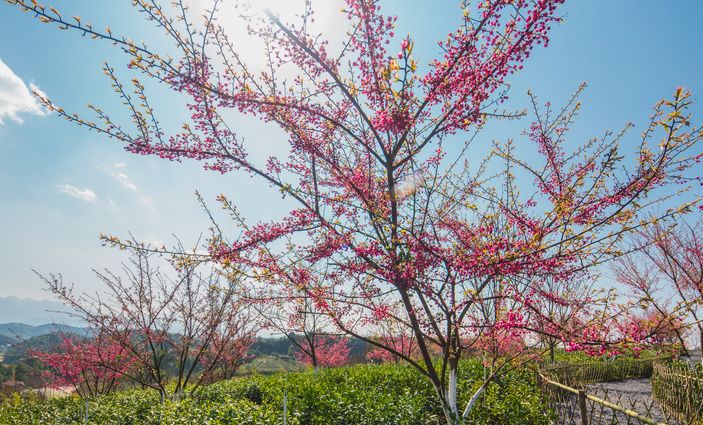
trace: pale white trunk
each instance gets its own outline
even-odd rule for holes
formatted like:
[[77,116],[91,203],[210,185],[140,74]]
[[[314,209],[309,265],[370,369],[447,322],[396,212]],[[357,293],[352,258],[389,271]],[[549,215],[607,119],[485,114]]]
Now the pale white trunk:
[[467,404],[462,416],[465,420],[467,418],[473,408],[479,397],[480,397],[487,387],[489,382],[485,381],[480,388],[476,391]]
[[453,367],[450,367],[449,374],[448,393],[447,398],[447,402],[454,416],[458,416],[457,395],[457,380],[458,378],[457,373],[457,369]]

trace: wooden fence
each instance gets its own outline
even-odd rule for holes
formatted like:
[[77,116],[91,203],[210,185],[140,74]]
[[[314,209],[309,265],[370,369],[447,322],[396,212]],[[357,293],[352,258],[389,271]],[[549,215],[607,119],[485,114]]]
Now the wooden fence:
[[648,398],[630,398],[609,390],[599,389],[597,395],[588,392],[596,392],[595,388],[587,389],[586,385],[598,382],[638,378],[648,378],[653,374],[654,363],[653,359],[637,360],[628,359],[609,362],[595,362],[591,363],[552,365],[537,372],[537,382],[557,424],[580,425],[613,425],[628,424],[664,425],[662,412],[658,411],[655,401]]
[[659,403],[667,414],[688,425],[703,425],[703,370],[698,366],[692,367],[684,363],[665,363],[655,362],[653,366],[652,382],[653,396]]
[[609,362],[574,363],[551,365],[541,369],[542,374],[549,377],[553,380],[565,385],[574,386],[579,386],[599,382],[614,381],[637,378],[649,378],[652,376],[653,366],[655,359],[623,359]]
[[544,397],[550,407],[556,423],[560,425],[615,425],[626,424],[667,425],[667,422],[661,422],[637,411],[638,410],[650,413],[654,408],[654,403],[643,403],[631,402],[629,408],[622,405],[624,400],[619,396],[615,402],[609,400],[608,392],[604,393],[604,398],[589,394],[583,389],[576,389],[552,380],[538,373],[538,384],[542,391]]

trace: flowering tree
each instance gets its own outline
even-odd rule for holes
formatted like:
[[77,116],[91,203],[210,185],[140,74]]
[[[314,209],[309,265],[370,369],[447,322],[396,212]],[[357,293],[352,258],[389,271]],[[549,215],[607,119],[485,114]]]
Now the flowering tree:
[[[619,147],[626,130],[569,148],[565,137],[580,105],[574,97],[562,110],[540,105],[533,97],[535,117],[525,137],[530,143],[496,142],[482,160],[475,159],[483,150],[477,133],[489,119],[517,116],[496,110],[507,97],[507,78],[519,70],[537,45],[547,45],[549,27],[559,21],[556,11],[562,0],[494,0],[464,3],[460,25],[438,44],[440,56],[419,64],[411,36],[396,37],[393,17],[385,17],[374,0],[347,0],[343,13],[349,23],[348,38],[336,47],[311,30],[313,10],[308,3],[298,22],[284,23],[270,11],[266,17],[242,16],[251,35],[261,40],[267,68],[259,71],[242,59],[237,43],[217,21],[220,1],[214,1],[200,28],[195,26],[182,1],[175,1],[175,17],[154,1],[136,0],[134,5],[176,42],[177,58],[74,19],[64,19],[58,11],[24,0],[12,0],[19,8],[37,15],[38,19],[109,41],[125,52],[133,72],[187,96],[191,120],[169,135],[160,124],[143,82],[135,77],[131,93],[109,65],[104,70],[133,117],[131,128],[96,106],[97,122],[69,113],[45,97],[44,105],[66,119],[121,141],[129,152],[175,160],[190,158],[219,173],[244,172],[269,184],[298,205],[284,219],[247,226],[236,240],[216,236],[210,242],[211,258],[228,268],[275,275],[276,281],[303,290],[341,331],[395,354],[420,371],[433,385],[449,425],[463,422],[486,387],[503,369],[495,367],[475,394],[457,394],[458,361],[482,336],[500,328],[511,335],[531,331],[535,315],[529,313],[540,278],[550,276],[561,281],[613,256],[610,246],[639,224],[640,211],[658,202],[657,189],[679,179],[693,160],[689,150],[701,139],[701,128],[692,126],[687,112],[689,93],[679,88],[672,101],[659,104],[637,147],[633,164],[627,167]],[[260,164],[248,154],[246,141],[224,119],[229,109],[276,125],[288,135],[288,158],[272,156]],[[413,358],[366,334],[369,325],[392,318],[417,342],[419,358]],[[315,276],[321,263],[334,265],[321,285]],[[502,299],[497,314],[487,314],[495,299]],[[297,244],[277,250],[293,234]],[[388,306],[402,306],[397,314]]]
[[621,321],[615,329],[622,335],[621,340],[624,348],[629,348],[636,354],[644,349],[648,349],[673,352],[677,351],[677,344],[681,335],[681,331],[683,323],[674,319],[669,315],[663,314],[655,309],[650,309],[639,314],[632,312]]
[[294,352],[296,359],[301,363],[311,366],[316,369],[320,367],[339,367],[348,364],[350,350],[348,337],[336,337],[320,335],[311,343],[305,340],[303,344],[296,345],[297,349]]
[[626,354],[638,356],[642,350],[653,350],[669,354],[676,355],[681,347],[678,342],[681,335],[682,323],[671,316],[662,314],[655,310],[640,311],[630,305],[627,309],[618,309],[616,314],[604,314],[600,311],[595,320],[584,323],[580,316],[576,316],[572,325],[580,330],[582,337],[573,339],[565,343],[566,351],[580,351],[592,356],[615,356]]
[[698,345],[703,344],[703,243],[700,233],[703,228],[703,222],[699,221],[693,226],[682,219],[674,227],[660,222],[636,233],[632,239],[634,253],[618,260],[613,267],[617,279],[631,289],[639,305],[649,311],[649,315],[655,319],[647,322],[660,324],[656,327],[667,330],[668,335],[675,335],[685,351],[685,332],[689,329],[695,330],[698,338]]
[[46,375],[52,386],[59,387],[72,386],[81,397],[91,397],[108,393],[114,390],[133,365],[132,359],[122,345],[98,332],[96,336],[84,340],[72,335],[61,334],[61,342],[55,351],[49,352],[34,350],[29,353],[49,368]]
[[265,326],[275,332],[284,335],[292,345],[297,360],[302,363],[311,365],[315,369],[323,365],[321,359],[330,344],[333,340],[330,334],[333,330],[326,316],[321,312],[316,310],[311,299],[304,295],[287,298],[280,296],[275,298],[261,297],[256,299],[256,305]]
[[603,290],[595,290],[594,285],[595,279],[585,276],[575,276],[565,279],[556,279],[552,277],[547,277],[534,285],[535,291],[534,301],[529,304],[535,317],[534,323],[537,325],[543,336],[544,343],[549,352],[549,358],[552,364],[555,360],[555,350],[559,344],[563,342],[560,336],[569,335],[572,343],[576,338],[580,327],[577,323],[585,316],[591,319],[586,321],[594,321],[593,312],[597,310],[602,312],[605,308],[604,303],[607,297]]
[[[388,362],[398,363],[403,361],[403,358],[409,358],[417,360],[419,357],[418,345],[416,340],[412,335],[402,332],[407,332],[406,326],[389,319],[377,322],[370,333],[373,339],[378,342],[378,346],[374,346],[367,352],[366,357],[370,361],[383,363]],[[382,347],[391,347],[392,351],[381,348]],[[394,352],[400,353],[400,355],[394,354]]]
[[240,366],[250,359],[249,350],[255,339],[256,333],[259,329],[259,321],[250,310],[242,308],[240,304],[238,308],[232,309],[219,327],[219,331],[214,335],[209,347],[201,359],[205,381],[212,382],[233,378]]
[[[134,244],[129,264],[124,266],[123,276],[109,271],[95,273],[104,286],[105,295],[76,294],[59,276],[51,275],[43,279],[56,298],[74,309],[74,315],[81,318],[129,358],[133,367],[127,370],[120,370],[122,376],[143,386],[159,391],[163,401],[168,395],[178,399],[186,391],[195,389],[204,381],[212,378],[215,369],[222,368],[227,356],[237,356],[236,352],[226,352],[237,344],[237,338],[247,338],[248,325],[236,322],[246,318],[241,313],[243,309],[235,297],[233,284],[219,285],[219,278],[212,269],[208,274],[200,272],[202,266],[189,256],[174,256],[169,259],[173,269],[170,276],[160,271],[147,247]],[[229,364],[225,366],[230,369],[235,365]]]

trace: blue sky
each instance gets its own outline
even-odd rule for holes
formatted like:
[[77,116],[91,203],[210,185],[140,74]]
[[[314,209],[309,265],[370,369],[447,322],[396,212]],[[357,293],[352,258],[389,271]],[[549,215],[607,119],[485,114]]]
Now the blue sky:
[[[49,298],[32,270],[61,273],[83,291],[95,287],[90,268],[116,267],[124,258],[115,250],[99,246],[98,235],[102,233],[124,236],[130,231],[140,240],[171,243],[175,234],[191,245],[209,224],[192,194],[197,188],[213,205],[215,195],[223,192],[235,200],[250,219],[274,218],[283,211],[279,192],[237,174],[221,175],[202,170],[197,163],[172,163],[151,157],[139,157],[126,153],[117,143],[41,112],[24,90],[33,85],[68,110],[83,111],[86,104],[93,103],[120,114],[119,105],[100,69],[106,60],[120,72],[126,67],[124,57],[108,44],[42,24],[3,2],[0,6],[0,168],[0,271],[0,296]],[[585,80],[590,84],[582,99],[584,106],[571,138],[576,144],[632,121],[641,129],[657,100],[671,95],[679,84],[691,89],[696,99],[703,97],[703,27],[699,22],[703,9],[702,1],[567,0],[564,23],[553,30],[550,48],[537,50],[521,73],[513,79],[509,107],[517,109],[528,106],[527,89],[559,105]],[[426,62],[436,54],[436,41],[444,38],[460,12],[454,1],[415,1],[381,0],[386,13],[399,15],[397,34],[411,34],[416,41],[416,57]],[[127,2],[80,0],[52,2],[65,16],[77,15],[101,28],[109,24],[113,31],[160,46],[165,39],[133,11]],[[277,131],[251,121],[237,121],[238,130],[258,147],[259,154],[283,148],[285,141]],[[518,136],[523,124],[491,124],[480,138],[486,141]],[[162,100],[161,115],[174,122],[184,115],[177,99],[157,90],[151,93]],[[340,28],[334,13],[340,8],[333,0],[315,1],[324,11],[317,17],[328,32]],[[290,0],[258,0],[284,15],[294,9]],[[697,122],[703,121],[703,102],[697,103],[692,111]],[[637,130],[630,141],[637,142]]]

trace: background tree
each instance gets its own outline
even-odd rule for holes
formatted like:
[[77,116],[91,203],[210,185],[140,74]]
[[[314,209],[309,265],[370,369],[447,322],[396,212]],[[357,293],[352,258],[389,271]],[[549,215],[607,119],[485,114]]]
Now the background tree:
[[[400,363],[405,358],[419,359],[419,355],[417,342],[413,336],[407,333],[407,327],[390,319],[386,319],[375,324],[373,328],[368,331],[372,339],[378,341],[380,346],[392,347],[393,351],[383,349],[377,346],[373,346],[366,354],[366,358],[371,361],[384,363],[387,362]],[[396,355],[392,351],[400,353],[400,355]],[[396,307],[401,309],[401,306]]]
[[[174,160],[197,159],[216,172],[244,172],[271,185],[298,206],[280,220],[258,223],[245,229],[233,240],[215,237],[209,245],[212,259],[234,269],[269,270],[287,286],[291,275],[340,330],[401,357],[431,381],[449,424],[463,423],[483,391],[505,368],[498,365],[473,395],[463,394],[460,411],[457,384],[459,359],[481,336],[499,328],[509,333],[529,332],[534,315],[528,314],[534,282],[552,275],[561,281],[613,256],[608,250],[625,233],[639,226],[640,213],[660,200],[657,189],[679,180],[693,160],[688,152],[701,138],[700,128],[690,125],[688,92],[679,88],[671,102],[659,104],[634,153],[634,164],[627,167],[618,147],[626,131],[567,148],[566,135],[579,106],[574,97],[561,111],[534,103],[535,118],[526,135],[530,143],[495,142],[490,150],[476,143],[477,133],[488,119],[519,116],[497,110],[507,95],[507,78],[520,69],[536,45],[546,45],[561,0],[464,1],[461,21],[438,46],[439,55],[420,64],[414,55],[412,37],[395,37],[393,17],[383,17],[377,1],[347,0],[343,13],[349,20],[348,38],[336,47],[312,31],[313,10],[308,2],[298,22],[284,23],[270,12],[265,17],[242,15],[250,34],[262,40],[267,68],[259,71],[244,61],[236,43],[216,20],[220,4],[215,0],[197,29],[181,1],[175,1],[175,17],[153,1],[137,0],[134,4],[172,39],[178,52],[158,52],[107,31],[103,32],[30,1],[12,1],[41,20],[109,41],[126,53],[131,70],[188,97],[191,119],[168,137],[139,78],[129,90],[109,65],[104,70],[132,117],[131,128],[96,106],[97,122],[69,113],[44,97],[44,105],[70,121],[120,140],[129,152]],[[271,157],[260,164],[247,153],[247,144],[224,119],[229,110],[275,124],[288,135],[288,158]],[[417,342],[420,360],[410,358],[364,333],[369,325],[389,318],[402,324]],[[483,309],[494,298],[493,287],[509,309],[490,318]],[[306,290],[321,262],[335,266],[321,285]],[[389,305],[403,305],[401,313],[389,317]],[[282,248],[287,237],[297,244]],[[517,181],[531,182],[531,187],[518,186]]]
[[322,367],[339,367],[348,364],[350,351],[349,342],[348,338],[344,337],[337,337],[325,335],[318,335],[312,343],[307,343],[295,346],[294,353],[296,359],[301,363],[311,366],[316,369]]
[[52,275],[43,278],[54,295],[61,301],[73,308],[76,316],[82,319],[130,359],[135,368],[122,371],[123,376],[143,386],[159,391],[163,399],[169,396],[176,398],[198,387],[217,368],[222,366],[223,357],[244,325],[232,321],[246,318],[238,314],[240,307],[234,295],[234,286],[230,284],[222,286],[214,269],[200,271],[203,267],[191,257],[174,255],[168,259],[172,269],[172,276],[160,271],[148,247],[133,244],[129,263],[123,267],[123,276],[107,270],[95,274],[104,286],[104,295],[74,294],[71,287],[64,284],[60,275]]
[[62,334],[60,345],[51,351],[32,350],[29,354],[42,362],[48,369],[45,373],[50,385],[56,387],[72,386],[81,397],[92,397],[109,393],[115,390],[120,382],[134,364],[125,347],[98,331],[85,338],[80,338],[74,335]]
[[621,335],[621,344],[622,348],[632,350],[636,356],[643,350],[647,349],[660,352],[667,354],[677,355],[680,346],[679,341],[680,333],[683,326],[678,320],[674,319],[669,315],[663,314],[655,309],[646,310],[642,312],[638,312],[633,309],[613,328]]
[[585,276],[573,276],[565,280],[558,279],[550,276],[539,282],[535,285],[536,301],[530,305],[534,308],[533,314],[538,318],[534,322],[541,327],[544,345],[548,349],[550,362],[555,362],[555,350],[562,342],[561,335],[572,335],[578,331],[578,326],[573,327],[574,322],[578,321],[583,315],[590,315],[592,311],[596,310],[603,306],[604,299],[607,295],[601,290],[594,288],[596,278]]
[[244,307],[244,303],[238,300],[228,313],[219,326],[219,330],[213,337],[209,347],[201,360],[207,382],[213,382],[233,378],[238,370],[246,361],[250,360],[249,350],[255,340],[256,334],[260,329],[260,320],[249,307]]
[[286,287],[284,292],[268,290],[264,293],[259,292],[255,297],[248,297],[252,302],[260,317],[264,326],[276,334],[283,335],[290,341],[294,356],[300,362],[311,366],[315,369],[321,366],[330,366],[322,359],[330,356],[330,350],[338,338],[334,338],[334,329],[328,317],[317,309],[312,300],[302,290],[292,294],[292,287]]
[[637,232],[631,240],[633,253],[618,259],[613,268],[617,280],[630,288],[642,309],[651,310],[649,314],[656,319],[659,328],[667,329],[667,334],[673,333],[686,351],[686,330],[693,330],[698,345],[703,347],[703,241],[700,236],[703,226],[701,221],[691,224],[684,220],[679,220],[675,223],[667,223],[661,222]]

